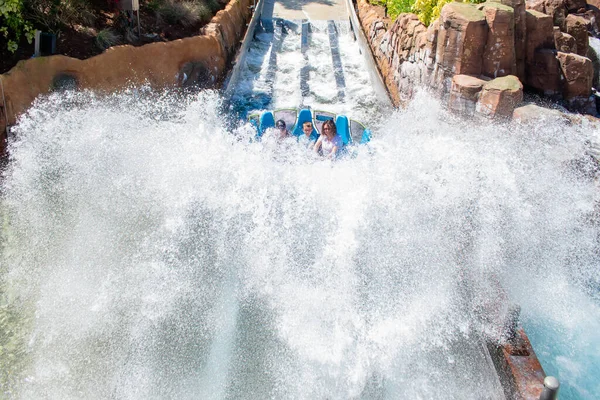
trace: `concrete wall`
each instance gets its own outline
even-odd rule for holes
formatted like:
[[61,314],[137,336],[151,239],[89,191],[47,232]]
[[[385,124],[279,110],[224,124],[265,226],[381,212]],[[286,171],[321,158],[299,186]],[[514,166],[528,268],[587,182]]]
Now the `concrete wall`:
[[252,0],[231,0],[223,10],[219,11],[197,36],[166,42],[153,43],[138,47],[127,45],[112,47],[101,54],[85,60],[81,60],[59,55],[35,58],[21,61],[11,70],[0,76],[4,94],[0,90],[0,132],[4,132],[7,125],[14,124],[19,115],[27,109],[38,95],[45,94],[64,86],[75,86],[80,89],[91,89],[99,91],[114,91],[133,85],[147,84],[157,88],[196,85],[203,87],[214,87],[219,84],[227,71],[245,31],[246,25],[252,14]]

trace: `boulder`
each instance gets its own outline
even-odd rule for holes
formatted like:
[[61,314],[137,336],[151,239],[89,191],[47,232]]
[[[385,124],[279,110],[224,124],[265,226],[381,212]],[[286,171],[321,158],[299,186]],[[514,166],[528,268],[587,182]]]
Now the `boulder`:
[[514,18],[514,36],[515,40],[514,45],[516,61],[516,76],[523,82],[525,78],[526,39],[526,7],[525,0],[499,0],[500,3],[513,8]]
[[476,104],[476,111],[489,118],[512,118],[515,107],[523,100],[523,86],[517,77],[513,75],[497,78],[485,83],[479,95],[479,98]]
[[452,84],[448,104],[450,109],[456,111],[469,115],[474,113],[479,94],[483,87],[486,81],[469,75],[455,75],[452,80]]
[[488,28],[484,14],[474,6],[470,4],[452,2],[444,6],[441,13],[437,43],[436,60],[445,77],[450,77],[455,74],[480,75],[482,70],[483,53],[487,39]]
[[527,10],[526,16],[527,36],[527,45],[526,62],[529,63],[533,58],[535,51],[544,48],[554,49],[554,34],[552,18],[548,15],[532,10]]
[[526,3],[526,9],[528,10],[532,10],[537,11],[545,14],[545,10],[546,0],[527,0]]
[[515,25],[513,8],[499,3],[487,2],[482,4],[478,7],[484,13],[489,30],[483,56],[482,74],[493,78],[503,76],[516,74],[515,40],[514,29]]
[[587,0],[587,12],[586,10],[587,18],[590,22],[592,26],[592,29],[597,36],[600,32],[600,0]]
[[585,18],[571,14],[569,14],[565,20],[563,31],[572,36],[575,40],[577,47],[577,54],[583,56],[587,56],[588,46],[588,22]]
[[577,12],[582,9],[585,10],[587,5],[586,0],[566,0],[565,3],[565,7],[568,13],[573,13]]
[[553,21],[554,25],[563,27],[564,22],[565,18],[567,14],[566,5],[566,0],[545,0],[544,5],[544,13],[551,16]]
[[563,76],[565,80],[563,87],[563,95],[566,100],[571,100],[577,97],[586,99],[590,97],[591,93],[593,74],[593,68],[591,59],[572,53],[557,52],[557,56]]
[[528,86],[545,95],[552,96],[560,95],[562,91],[561,75],[559,62],[556,58],[555,51],[551,49],[540,49],[535,52],[532,62],[528,65],[526,83]]
[[571,52],[573,53],[577,53],[577,45],[575,39],[570,35],[566,33],[560,31],[560,27],[554,27],[554,36],[555,46],[557,50],[563,52],[567,53]]
[[557,110],[543,107],[533,104],[529,104],[515,108],[513,115],[513,121],[524,124],[538,124],[542,123],[545,125],[557,125],[555,124],[570,125],[570,120],[565,115],[565,114]]

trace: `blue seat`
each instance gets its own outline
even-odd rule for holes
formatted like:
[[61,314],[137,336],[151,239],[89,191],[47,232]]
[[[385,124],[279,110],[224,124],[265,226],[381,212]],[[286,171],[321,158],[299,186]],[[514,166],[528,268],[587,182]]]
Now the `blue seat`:
[[273,113],[270,111],[266,111],[261,115],[260,120],[260,124],[257,137],[261,137],[263,135],[266,129],[275,127],[275,121]]
[[341,137],[344,145],[348,145],[348,143],[351,143],[351,140],[349,128],[349,122],[347,117],[342,115],[338,115],[335,121],[337,132]]
[[313,125],[313,129],[311,135],[311,139],[316,140],[318,137],[318,133],[314,125],[311,111],[308,109],[303,109],[299,111],[295,126],[292,132],[293,135],[297,137],[304,134],[302,130],[302,125],[306,122],[311,122]]
[[364,144],[370,142],[372,135],[370,130],[368,129],[364,129],[360,143],[360,144]]

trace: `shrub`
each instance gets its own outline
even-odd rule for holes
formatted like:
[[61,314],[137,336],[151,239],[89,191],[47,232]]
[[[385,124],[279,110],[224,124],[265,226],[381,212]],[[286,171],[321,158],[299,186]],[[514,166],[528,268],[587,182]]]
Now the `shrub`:
[[[372,0],[372,4],[381,4],[381,2],[385,2],[390,17],[395,20],[398,15],[402,13],[414,13],[418,16],[420,21],[427,26],[441,15],[442,7],[453,0]],[[466,0],[467,2],[474,3],[480,3],[486,0]]]
[[207,22],[212,16],[214,12],[220,8],[219,4],[216,0],[196,1],[185,1],[166,0],[159,3],[160,0],[154,0],[153,8],[157,6],[157,18],[171,25],[178,24],[187,28],[192,27],[201,22]]
[[26,20],[23,14],[23,4],[22,0],[0,0],[0,33],[6,40],[8,49],[12,54],[17,50],[19,41],[20,41],[24,35],[28,42],[31,43],[35,34],[32,24]]
[[196,7],[197,7],[197,11],[199,18],[202,22],[207,22],[212,18],[213,12],[209,4],[205,3],[198,3]]
[[221,9],[221,5],[218,0],[206,0],[205,4],[206,4],[211,11],[211,14],[213,14],[220,10]]
[[177,2],[169,0],[161,4],[157,12],[157,15],[159,19],[171,25],[178,24],[185,26],[190,26],[199,21],[199,17],[193,13],[193,3],[187,2]]
[[150,10],[154,12],[157,12],[161,6],[162,6],[163,2],[162,0],[151,0],[147,2],[146,7]]
[[66,27],[72,27],[75,25],[93,25],[95,17],[88,0],[69,0],[65,1],[47,0],[23,0],[27,19],[44,28],[48,31],[56,34]]
[[398,15],[402,13],[408,13],[412,12],[412,6],[415,0],[388,0],[387,5],[387,13],[394,21]]
[[96,44],[100,49],[105,50],[119,43],[121,37],[110,29],[104,29],[97,33],[96,40]]

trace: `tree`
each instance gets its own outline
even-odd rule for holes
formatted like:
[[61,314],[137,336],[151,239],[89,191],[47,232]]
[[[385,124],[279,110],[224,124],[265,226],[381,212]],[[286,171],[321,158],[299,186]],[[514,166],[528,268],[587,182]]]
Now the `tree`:
[[18,48],[18,44],[24,35],[30,44],[35,34],[33,27],[30,22],[26,21],[23,16],[23,0],[0,0],[0,34],[7,40],[7,49],[13,54]]

